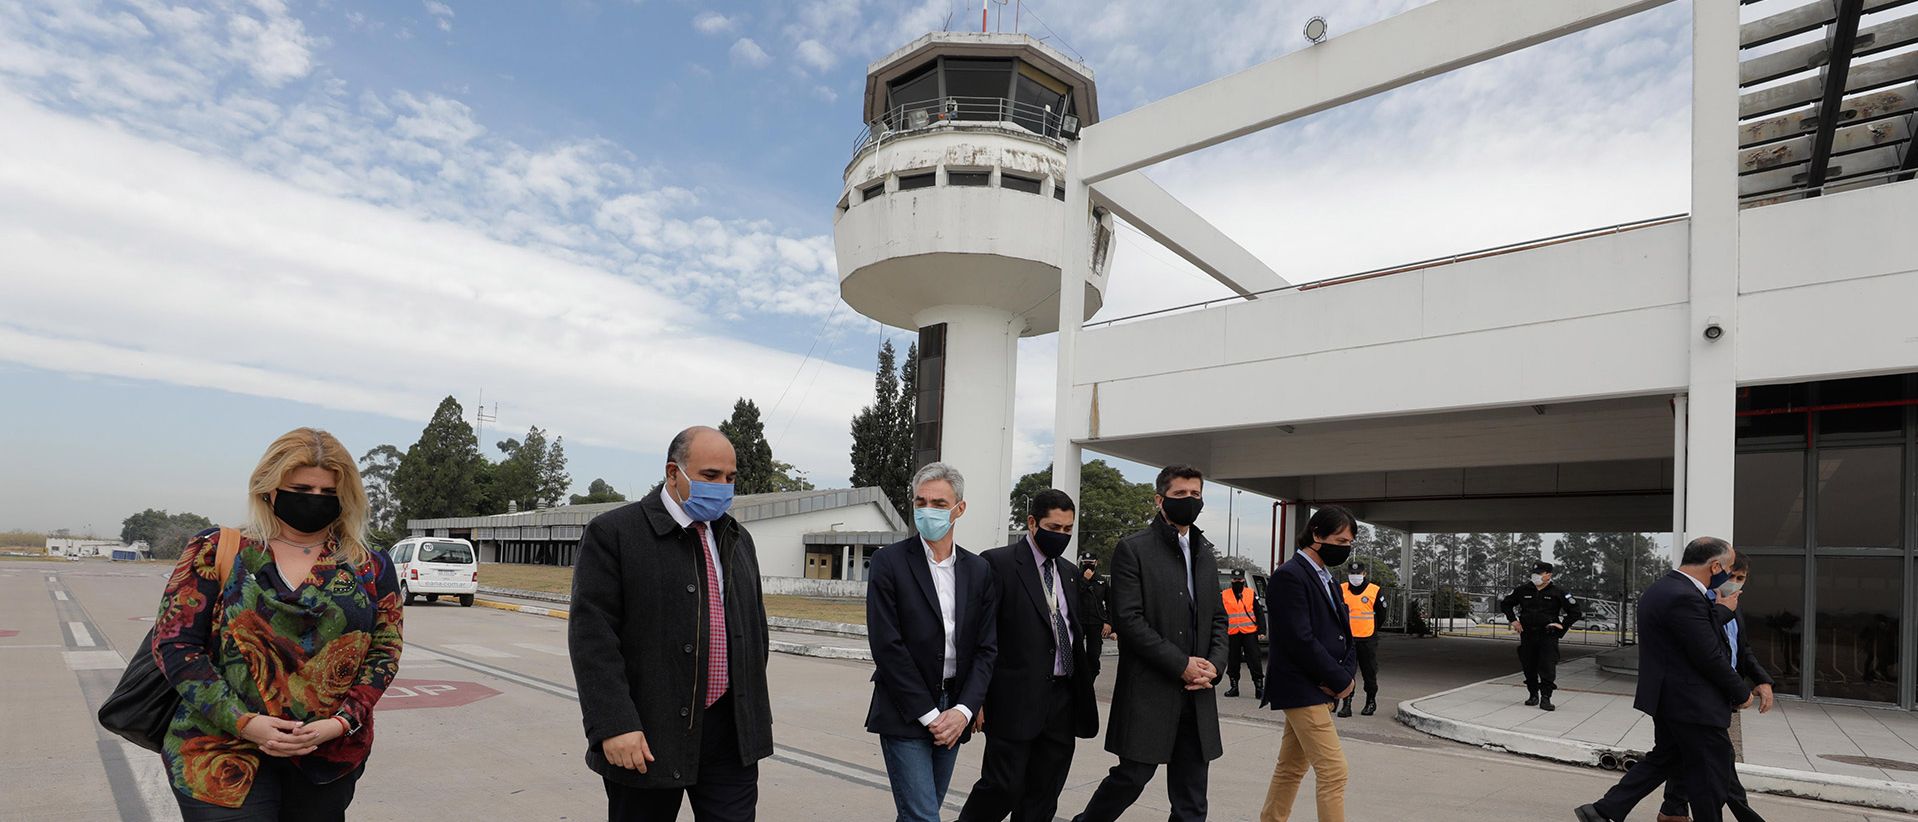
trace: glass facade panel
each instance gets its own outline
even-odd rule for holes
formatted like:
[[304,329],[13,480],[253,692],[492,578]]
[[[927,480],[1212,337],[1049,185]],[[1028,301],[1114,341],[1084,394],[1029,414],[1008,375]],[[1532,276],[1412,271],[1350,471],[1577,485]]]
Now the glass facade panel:
[[1001,103],[1011,95],[1012,62],[1008,60],[993,60],[958,58],[949,58],[944,61],[945,93],[948,98],[958,98],[958,120],[1003,120]]
[[939,97],[939,76],[933,65],[929,65],[912,74],[890,84],[890,108],[913,107],[922,107]]
[[1902,490],[1903,450],[1901,446],[1853,448],[1823,448],[1819,450],[1817,475],[1818,501],[1817,535],[1819,548],[1897,548],[1903,545]]
[[1800,556],[1765,556],[1749,555],[1751,570],[1740,605],[1744,611],[1746,638],[1758,661],[1775,679],[1775,692],[1783,694],[1802,694],[1802,643],[1804,627],[1804,559]]
[[1805,488],[1804,475],[1805,454],[1799,451],[1743,453],[1736,456],[1734,527],[1739,545],[1751,547],[1786,547],[1802,549],[1804,545]]
[[[1904,408],[1896,406],[1870,408],[1838,408],[1818,412],[1817,429],[1820,435],[1846,435],[1895,434],[1903,430]],[[1896,402],[1905,398],[1905,378],[1901,375],[1824,382],[1818,385],[1818,402],[1821,406],[1870,404]]]
[[1896,702],[1898,698],[1900,633],[1905,600],[1904,559],[1896,557],[1821,557],[1817,559],[1817,604],[1813,696],[1879,702]]

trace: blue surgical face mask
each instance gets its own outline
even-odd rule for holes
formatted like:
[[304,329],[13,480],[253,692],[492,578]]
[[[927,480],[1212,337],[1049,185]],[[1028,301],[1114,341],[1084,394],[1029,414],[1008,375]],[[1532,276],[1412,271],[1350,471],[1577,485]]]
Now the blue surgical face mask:
[[920,534],[928,541],[939,541],[947,536],[952,526],[952,510],[922,507],[914,510],[914,522]]
[[716,483],[693,480],[688,475],[689,493],[688,498],[680,502],[682,510],[692,519],[699,522],[713,522],[726,514],[732,502],[734,494],[734,485],[730,483]]

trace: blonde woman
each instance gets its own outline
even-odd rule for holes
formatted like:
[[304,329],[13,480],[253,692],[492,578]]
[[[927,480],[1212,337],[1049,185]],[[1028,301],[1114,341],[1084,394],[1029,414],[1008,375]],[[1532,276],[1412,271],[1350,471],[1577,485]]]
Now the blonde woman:
[[[395,674],[402,646],[399,587],[391,563],[364,544],[366,497],[354,460],[337,439],[323,431],[303,427],[274,440],[250,476],[248,504],[251,518],[244,531],[212,529],[191,539],[167,585],[154,634],[153,654],[166,678],[182,695],[162,751],[185,822],[213,820],[343,820],[373,741],[374,707]],[[227,568],[218,559],[223,553],[233,558]],[[221,539],[238,540],[221,551]]]

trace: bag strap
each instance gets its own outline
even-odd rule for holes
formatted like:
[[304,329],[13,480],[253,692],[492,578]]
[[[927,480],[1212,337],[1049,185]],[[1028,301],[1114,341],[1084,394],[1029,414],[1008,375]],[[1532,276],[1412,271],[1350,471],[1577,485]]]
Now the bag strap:
[[237,529],[222,527],[219,532],[216,545],[216,560],[221,590],[224,590],[229,580],[234,562],[243,542],[243,536]]

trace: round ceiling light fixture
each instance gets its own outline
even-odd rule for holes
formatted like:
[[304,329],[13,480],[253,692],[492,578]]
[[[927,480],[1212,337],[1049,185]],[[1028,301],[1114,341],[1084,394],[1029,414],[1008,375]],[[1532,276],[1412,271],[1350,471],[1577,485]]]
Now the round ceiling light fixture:
[[1307,21],[1304,30],[1304,35],[1308,41],[1315,44],[1321,42],[1326,38],[1328,31],[1328,25],[1325,19],[1319,16],[1314,16]]

